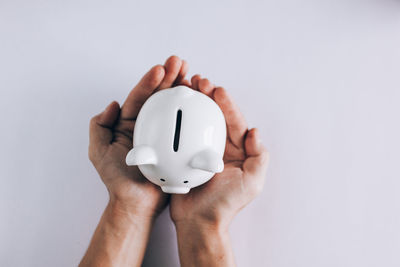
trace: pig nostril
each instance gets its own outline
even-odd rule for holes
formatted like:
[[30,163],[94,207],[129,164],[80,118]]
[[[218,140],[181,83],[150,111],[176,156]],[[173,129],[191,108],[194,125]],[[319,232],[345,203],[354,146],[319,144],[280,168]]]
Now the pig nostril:
[[165,182],[165,179],[161,179],[163,178],[159,179],[163,182]]
[[188,181],[184,181],[184,183],[188,183]]

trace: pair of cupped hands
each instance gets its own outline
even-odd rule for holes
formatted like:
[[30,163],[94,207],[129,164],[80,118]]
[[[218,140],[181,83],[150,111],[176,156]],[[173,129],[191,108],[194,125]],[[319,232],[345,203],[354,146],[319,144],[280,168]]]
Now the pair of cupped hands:
[[[223,87],[215,87],[209,80],[197,75],[193,76],[190,81],[185,79],[188,69],[188,63],[176,56],[170,56],[163,65],[156,65],[150,69],[128,95],[122,107],[114,101],[101,113],[92,118],[90,125],[90,134],[89,157],[107,188],[110,196],[110,203],[119,214],[126,215],[137,219],[152,220],[169,204],[171,217],[175,224],[202,224],[216,227],[229,225],[235,214],[258,195],[263,187],[269,157],[267,151],[261,143],[257,129],[248,129],[246,121],[236,105]],[[178,85],[184,85],[201,92],[213,99],[220,107],[225,117],[227,125],[227,135],[226,146],[223,160],[225,165],[223,172],[216,174],[210,181],[196,188],[192,188],[188,194],[180,195],[176,194],[170,195],[163,193],[159,187],[147,180],[136,166],[126,166],[125,157],[133,145],[133,131],[138,113],[146,100],[154,93],[160,90],[173,87]]]

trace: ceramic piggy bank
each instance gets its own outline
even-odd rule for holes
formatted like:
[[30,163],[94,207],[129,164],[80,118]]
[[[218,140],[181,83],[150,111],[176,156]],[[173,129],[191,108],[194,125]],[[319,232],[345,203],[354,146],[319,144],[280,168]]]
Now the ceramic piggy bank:
[[165,193],[187,194],[191,188],[201,185],[213,177],[215,173],[222,172],[224,167],[223,157],[226,139],[226,123],[222,112],[217,104],[208,96],[184,86],[179,86],[173,88],[161,90],[150,97],[144,104],[139,113],[135,124],[133,142],[133,149],[126,155],[126,164],[130,166],[137,165],[144,176],[153,183],[159,185]]

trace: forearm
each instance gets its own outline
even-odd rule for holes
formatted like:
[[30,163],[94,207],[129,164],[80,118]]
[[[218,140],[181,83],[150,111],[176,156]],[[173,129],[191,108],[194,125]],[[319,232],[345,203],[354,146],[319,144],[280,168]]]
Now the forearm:
[[150,232],[153,221],[151,217],[143,217],[127,212],[122,206],[115,202],[110,202],[107,206],[104,212],[93,236],[88,249],[79,266],[81,267],[92,266],[140,266],[142,262]]
[[176,223],[178,244],[181,266],[185,267],[190,266],[205,266],[209,267],[216,266],[220,267],[229,266],[235,266],[234,257],[231,246],[230,238],[228,230],[228,227],[224,227],[215,225],[198,225],[192,222],[192,223]]

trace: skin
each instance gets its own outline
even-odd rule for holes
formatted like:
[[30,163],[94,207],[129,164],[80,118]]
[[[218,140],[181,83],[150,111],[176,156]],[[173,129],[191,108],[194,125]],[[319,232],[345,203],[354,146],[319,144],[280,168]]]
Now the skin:
[[89,157],[109,192],[109,202],[93,236],[88,249],[79,266],[140,266],[143,258],[150,231],[155,218],[167,205],[169,196],[165,194],[155,185],[150,182],[144,177],[136,166],[127,166],[124,161],[128,152],[132,147],[132,135],[136,118],[141,107],[150,95],[156,91],[171,87],[177,84],[189,84],[184,79],[188,68],[187,63],[175,56],[171,56],[163,65],[154,66],[131,91],[120,109],[118,102],[113,102],[101,113],[91,119],[90,128]]
[[[140,266],[142,261],[152,225],[156,217],[169,203],[171,217],[176,225],[180,260],[182,266],[235,266],[228,230],[231,220],[240,210],[259,194],[263,186],[269,157],[268,153],[259,140],[257,128],[249,130],[243,116],[231,98],[222,87],[216,87],[209,81],[197,75],[193,76],[190,82],[184,79],[188,69],[187,63],[173,55],[162,65],[154,66],[130,93],[120,109],[118,102],[113,102],[100,114],[92,118],[90,125],[90,134],[89,157],[107,188],[110,196],[109,202],[97,227],[87,251],[79,266]],[[225,167],[223,172],[215,175],[209,182],[191,190],[187,195],[168,195],[163,193],[160,188],[147,180],[136,167],[125,166],[125,158],[132,146],[132,135],[136,118],[141,107],[152,93],[180,84],[188,86],[209,96],[219,105],[225,116],[228,134],[224,158]]]
[[191,190],[187,195],[171,195],[170,208],[171,217],[176,226],[180,259],[182,266],[235,266],[228,230],[229,225],[235,215],[262,191],[269,158],[269,154],[260,141],[257,129],[248,130],[246,121],[233,101],[224,88],[214,86],[206,79],[202,79],[198,74],[192,78],[192,88],[209,96],[217,103],[223,112],[227,123],[227,137],[224,158],[224,171],[217,174],[208,182]]

